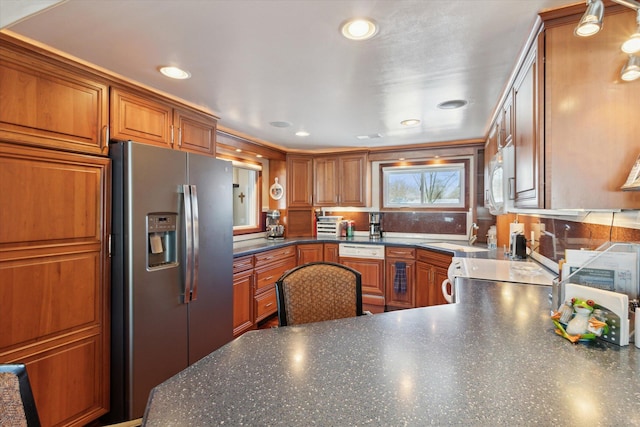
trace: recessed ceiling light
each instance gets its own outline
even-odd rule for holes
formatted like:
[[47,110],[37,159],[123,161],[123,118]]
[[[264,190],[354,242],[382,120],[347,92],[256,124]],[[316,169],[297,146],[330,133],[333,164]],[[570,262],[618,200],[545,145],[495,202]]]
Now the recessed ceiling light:
[[308,132],[304,131],[299,131],[295,133],[296,136],[305,137],[311,135]]
[[191,77],[190,73],[177,67],[169,66],[159,67],[159,71],[164,75],[170,78],[177,79],[187,79]]
[[375,36],[378,31],[378,26],[372,19],[366,18],[355,18],[345,21],[341,26],[341,32],[343,36],[351,40],[366,40]]
[[242,152],[242,150],[238,148],[236,148],[235,151],[238,152]]
[[419,119],[407,119],[400,122],[400,124],[404,126],[415,126],[421,123]]
[[274,127],[283,128],[290,127],[291,125],[291,123],[284,121],[273,121],[269,123],[269,124]]
[[382,134],[378,133],[374,133],[376,134],[362,135],[355,136],[357,137],[355,138],[362,140],[373,139],[382,138]]
[[465,106],[469,103],[465,100],[450,100],[441,103],[436,106],[440,109],[457,109]]
[[258,158],[262,158],[263,156],[260,154],[256,154],[257,159]]

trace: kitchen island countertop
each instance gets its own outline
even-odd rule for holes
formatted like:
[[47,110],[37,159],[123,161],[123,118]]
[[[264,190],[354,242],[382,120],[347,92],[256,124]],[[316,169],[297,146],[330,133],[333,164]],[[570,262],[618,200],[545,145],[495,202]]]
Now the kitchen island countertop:
[[376,426],[471,425],[640,425],[640,351],[633,346],[621,347],[601,342],[572,344],[555,334],[549,316],[548,287],[489,281],[462,280],[458,289],[458,303],[303,325],[248,332],[155,388],[151,394],[144,420],[146,426],[188,425],[193,426],[230,425],[372,425]]

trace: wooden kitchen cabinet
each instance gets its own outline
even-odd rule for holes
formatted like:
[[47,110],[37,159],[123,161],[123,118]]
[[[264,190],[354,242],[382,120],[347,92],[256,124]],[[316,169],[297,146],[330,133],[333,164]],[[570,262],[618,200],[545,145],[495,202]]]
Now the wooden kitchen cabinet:
[[[408,247],[403,247],[385,246],[386,277],[386,285],[385,299],[387,310],[406,308],[415,308],[415,267],[416,263],[415,259],[416,249]],[[395,283],[398,269],[404,265],[406,280],[406,291],[402,292],[396,288]]]
[[545,156],[544,179],[545,209],[640,209],[640,191],[620,191],[640,151],[640,122],[638,112],[640,96],[640,81],[623,82],[618,75],[629,57],[620,51],[620,45],[636,27],[636,11],[619,6],[606,7],[602,31],[593,37],[575,37],[572,32],[581,16],[547,20],[544,16],[545,38],[544,152]]
[[5,39],[0,39],[0,140],[4,141],[90,154],[107,155],[108,151],[107,131],[108,117],[108,86],[96,76],[46,57],[22,51],[12,45]]
[[300,265],[312,262],[324,261],[324,249],[322,243],[310,243],[308,244],[301,244],[297,245],[297,264]]
[[249,330],[254,328],[254,306],[253,283],[253,262],[254,260],[252,255],[241,257],[233,260],[233,330],[234,338]]
[[363,297],[363,310],[367,310],[373,313],[379,313],[384,312],[385,304],[384,267],[384,260],[380,259],[355,258],[345,257],[340,257],[339,262],[360,272],[361,276]]
[[351,153],[343,155],[315,157],[313,161],[314,173],[314,202],[316,206],[342,206],[365,207],[369,204],[369,187],[368,158],[367,153]]
[[287,200],[288,208],[312,208],[313,204],[312,197],[313,173],[313,160],[311,156],[299,155],[287,155]]
[[515,82],[513,90],[514,129],[513,139],[515,148],[515,192],[514,206],[518,208],[543,208],[542,185],[541,180],[544,160],[543,141],[539,132],[540,118],[539,111],[541,91],[541,77],[540,65],[538,61],[537,46],[533,46],[526,57],[521,70]]
[[107,237],[110,232],[109,188],[110,184],[109,158],[0,143],[0,192],[3,202],[0,210],[0,363],[26,363],[42,425],[86,425],[107,412],[109,407],[110,296],[109,261],[107,254]]
[[438,252],[422,249],[417,249],[416,256],[415,307],[423,307],[447,303],[442,294],[441,286],[443,281],[448,278],[448,268],[452,260],[452,256]]
[[149,94],[141,93],[112,86],[110,99],[111,117],[111,138],[118,140],[131,140],[153,145],[213,156],[215,155],[215,138],[217,122],[214,117],[178,106]]
[[292,245],[256,254],[254,260],[255,267],[254,280],[254,294],[255,310],[256,316],[254,320],[256,324],[271,315],[277,312],[277,307],[275,293],[275,284],[282,274],[288,270],[296,266],[296,247]]
[[338,243],[324,243],[324,253],[323,255],[324,261],[338,263],[339,261],[339,247]]

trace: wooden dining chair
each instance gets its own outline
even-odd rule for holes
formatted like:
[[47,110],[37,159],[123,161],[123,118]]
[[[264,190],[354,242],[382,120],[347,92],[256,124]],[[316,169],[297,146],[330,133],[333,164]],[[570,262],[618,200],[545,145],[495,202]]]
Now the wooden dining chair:
[[40,422],[26,368],[24,364],[0,364],[0,426],[9,426],[40,427]]
[[359,316],[363,314],[362,303],[362,296],[361,273],[351,268],[340,264],[328,262],[312,262],[294,268],[284,273],[276,283],[279,326],[294,325],[342,318]]

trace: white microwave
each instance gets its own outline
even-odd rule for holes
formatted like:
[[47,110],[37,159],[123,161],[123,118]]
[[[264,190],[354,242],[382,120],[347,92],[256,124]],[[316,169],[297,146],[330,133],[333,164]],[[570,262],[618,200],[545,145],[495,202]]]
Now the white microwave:
[[515,196],[515,168],[514,147],[510,145],[500,148],[491,160],[489,166],[489,172],[488,177],[490,182],[486,183],[488,189],[488,201],[490,214],[499,215],[506,213],[513,207],[513,203]]

